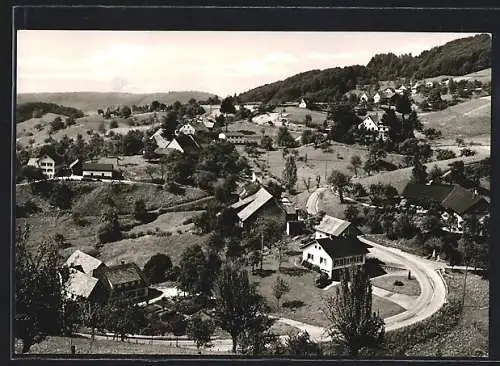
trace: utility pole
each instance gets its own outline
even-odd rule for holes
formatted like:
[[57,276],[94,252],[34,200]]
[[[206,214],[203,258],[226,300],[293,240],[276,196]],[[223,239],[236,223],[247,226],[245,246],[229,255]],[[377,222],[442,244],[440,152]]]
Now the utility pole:
[[327,182],[327,171],[328,161],[325,161],[325,182]]
[[260,269],[262,273],[263,268],[263,264],[264,248],[264,235],[262,231],[261,236],[261,258]]

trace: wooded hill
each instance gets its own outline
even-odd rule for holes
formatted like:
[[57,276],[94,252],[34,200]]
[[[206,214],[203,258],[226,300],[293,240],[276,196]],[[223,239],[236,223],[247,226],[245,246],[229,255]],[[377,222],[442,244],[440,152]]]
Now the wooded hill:
[[17,104],[21,104],[31,102],[35,102],[56,103],[54,104],[69,106],[80,109],[85,112],[94,111],[98,109],[105,109],[112,106],[117,107],[137,105],[149,105],[155,100],[168,105],[178,101],[182,103],[186,103],[192,98],[199,100],[204,100],[214,96],[214,94],[196,91],[172,91],[165,93],[135,94],[131,93],[107,92],[71,92],[49,93],[22,93],[17,95]]
[[255,88],[243,93],[238,96],[240,102],[260,101],[267,102],[281,102],[298,100],[302,97],[306,97],[318,102],[338,100],[347,92],[353,89],[358,85],[374,85],[383,80],[393,80],[401,78],[412,79],[419,79],[428,78],[440,75],[450,75],[459,76],[474,72],[491,67],[491,37],[487,33],[455,40],[423,52],[417,56],[407,54],[398,56],[392,53],[374,55],[366,66],[359,65],[333,68],[322,70],[313,70],[298,74],[281,81],[268,84]]

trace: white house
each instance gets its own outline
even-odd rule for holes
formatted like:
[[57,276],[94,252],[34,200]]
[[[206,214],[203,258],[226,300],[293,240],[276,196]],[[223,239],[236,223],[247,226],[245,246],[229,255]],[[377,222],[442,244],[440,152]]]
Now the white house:
[[164,149],[157,149],[154,151],[160,154],[163,154],[167,152],[167,150],[176,150],[182,153],[189,151],[196,151],[200,149],[200,146],[194,135],[188,134],[180,134],[173,139],[169,143]]
[[170,142],[165,138],[162,136],[163,130],[164,129],[160,128],[150,137],[150,139],[154,139],[156,142],[157,146],[161,149],[163,149],[167,147]]
[[56,168],[55,160],[49,156],[47,155],[42,156],[44,157],[38,158],[30,158],[27,164],[28,166],[32,166],[41,169],[43,173],[46,177],[50,179],[54,178],[55,174],[55,166]]
[[375,104],[378,104],[380,102],[381,98],[380,94],[378,92],[374,95],[373,99]]
[[319,267],[321,271],[325,273],[331,278],[334,270],[345,268],[355,265],[362,265],[365,263],[367,250],[365,245],[356,238],[351,238],[335,237],[334,239],[326,237],[313,240],[302,247],[302,260],[311,264]]
[[389,127],[381,123],[377,115],[369,115],[358,125],[358,129],[364,129],[368,131],[374,132],[378,132],[378,134],[377,138],[383,141],[386,141],[388,137]]
[[368,116],[358,125],[358,129],[364,128],[365,129],[369,131],[378,131],[378,126],[377,124],[372,117],[373,116]]
[[368,102],[369,97],[366,93],[362,93],[359,97],[359,101],[362,102]]
[[196,131],[196,130],[191,124],[187,123],[186,123],[178,129],[178,133],[186,134],[191,135],[195,135]]
[[308,108],[310,103],[309,102],[307,99],[303,98],[302,98],[298,106],[300,108]]
[[384,93],[387,98],[391,98],[395,95],[395,91],[391,88],[386,88],[384,91]]
[[425,87],[433,87],[434,83],[431,81],[427,81],[425,85],[427,86]]
[[100,178],[112,178],[113,176],[113,164],[106,164],[88,163],[84,163],[82,168],[83,172],[83,177]]

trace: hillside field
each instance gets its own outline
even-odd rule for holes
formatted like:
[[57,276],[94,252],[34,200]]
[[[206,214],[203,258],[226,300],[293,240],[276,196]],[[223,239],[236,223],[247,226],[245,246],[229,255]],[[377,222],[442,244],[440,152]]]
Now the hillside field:
[[491,96],[468,100],[467,101],[448,108],[442,111],[424,113],[420,113],[419,117],[425,128],[434,128],[442,131],[443,138],[455,138],[459,137],[466,138],[472,138],[478,136],[491,135]]

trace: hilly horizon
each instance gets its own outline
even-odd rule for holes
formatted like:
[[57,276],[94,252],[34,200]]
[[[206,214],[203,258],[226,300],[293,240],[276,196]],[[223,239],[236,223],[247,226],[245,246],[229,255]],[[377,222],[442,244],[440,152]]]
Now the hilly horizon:
[[375,54],[366,65],[355,65],[310,70],[299,73],[282,80],[262,85],[239,94],[238,99],[242,102],[262,101],[266,102],[284,102],[296,100],[305,97],[320,102],[339,100],[342,95],[356,88],[357,85],[375,85],[382,81],[393,80],[404,78],[408,80],[413,79],[422,79],[445,75],[461,76],[483,70],[491,67],[491,37],[488,33],[475,36],[457,39],[421,52],[418,56],[403,54],[398,56],[393,53]]
[[130,106],[135,105],[146,105],[156,100],[161,103],[172,104],[177,101],[182,103],[186,103],[192,98],[199,100],[205,100],[210,97],[216,96],[216,94],[198,91],[172,91],[161,93],[139,93],[117,92],[53,92],[31,93],[21,93],[17,94],[16,104],[21,104],[35,102],[54,103],[60,105],[76,108],[86,112],[113,106],[117,107],[126,105]]

